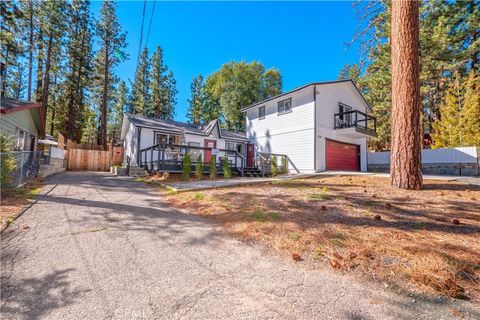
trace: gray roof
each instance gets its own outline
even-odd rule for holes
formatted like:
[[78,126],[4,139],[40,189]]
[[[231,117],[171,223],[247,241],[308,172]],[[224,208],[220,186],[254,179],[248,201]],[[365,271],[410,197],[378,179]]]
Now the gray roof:
[[170,120],[161,119],[131,114],[125,114],[130,122],[137,126],[151,128],[156,130],[174,133],[181,133],[183,128],[188,135],[189,134],[205,136],[209,136],[216,127],[220,129],[219,132],[221,138],[247,141],[245,132],[235,132],[220,128],[218,120],[213,120],[204,125],[198,125]]
[[10,98],[6,97],[7,98],[2,98],[1,101],[0,107],[2,111],[2,113],[7,113],[24,110],[34,108],[38,108],[40,105],[37,103],[29,101]]
[[370,110],[372,110],[371,106],[369,104],[365,99],[353,80],[349,79],[344,79],[346,80],[337,80],[321,82],[316,82],[310,83],[281,94],[253,104],[249,106],[243,108],[239,111],[245,112],[249,109],[259,105],[275,99],[292,93],[306,88],[315,85],[323,85],[337,83],[349,82],[353,85],[360,95],[361,97],[367,105]]

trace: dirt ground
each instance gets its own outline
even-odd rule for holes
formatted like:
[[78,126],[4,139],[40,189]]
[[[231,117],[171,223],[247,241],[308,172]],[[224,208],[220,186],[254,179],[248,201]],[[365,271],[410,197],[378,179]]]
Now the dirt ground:
[[36,194],[40,193],[42,184],[40,180],[33,180],[33,181],[24,186],[20,188],[4,189],[0,190],[0,231],[7,227],[8,225],[12,223],[15,217],[27,206],[31,204],[32,199]]
[[425,180],[425,191],[409,191],[390,188],[388,178],[357,176],[338,176],[334,177],[320,177],[282,182],[194,192],[178,193],[164,191],[170,204],[184,211],[206,216],[217,220],[230,234],[266,245],[286,258],[298,261],[314,268],[320,268],[325,265],[342,272],[348,272],[375,279],[387,285],[409,290],[445,295],[457,298],[480,301],[480,186],[436,180]]

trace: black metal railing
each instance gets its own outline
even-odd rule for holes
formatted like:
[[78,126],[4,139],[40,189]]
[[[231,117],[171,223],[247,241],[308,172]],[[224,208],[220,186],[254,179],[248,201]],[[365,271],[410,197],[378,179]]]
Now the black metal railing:
[[352,110],[354,111],[349,111],[335,114],[334,119],[334,129],[338,129],[347,128],[353,127],[361,129],[374,133],[376,133],[376,117],[372,116],[357,110]]
[[206,164],[206,168],[208,168],[208,162],[205,158],[206,151],[210,152],[210,156],[216,155],[216,165],[221,166],[226,157],[229,166],[243,176],[245,165],[246,167],[246,158],[241,154],[235,150],[219,149],[186,145],[172,144],[157,144],[140,150],[138,166],[143,167],[149,172],[158,171],[174,171],[180,169],[186,154],[190,154],[192,166],[196,166],[198,157],[201,154],[202,162]]

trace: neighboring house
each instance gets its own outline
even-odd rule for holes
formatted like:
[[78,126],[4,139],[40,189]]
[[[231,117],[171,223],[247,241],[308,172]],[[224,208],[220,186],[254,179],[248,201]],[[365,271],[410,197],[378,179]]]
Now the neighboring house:
[[13,138],[15,150],[23,151],[34,151],[36,148],[38,140],[44,133],[44,131],[40,104],[28,101],[19,100],[10,98],[1,98],[0,117],[0,132]]
[[[245,156],[247,148],[246,147],[248,141],[245,137],[245,133],[229,131],[221,128],[218,120],[214,120],[204,125],[197,125],[168,120],[153,118],[130,114],[124,114],[121,135],[124,145],[125,163],[129,158],[131,166],[137,166],[152,157],[155,162],[162,156],[167,160],[171,162],[177,161],[180,164],[185,149],[178,146],[189,146],[189,152],[193,154],[193,161],[195,161],[200,152],[204,162],[208,162],[213,154],[218,150],[230,150],[234,151],[239,155]],[[158,152],[158,148],[150,151],[145,149],[158,145],[168,145],[166,153],[162,155]]]
[[342,80],[337,81],[311,83],[274,97],[254,104],[242,109],[246,116],[246,138],[254,144],[256,153],[265,153],[284,154],[288,156],[292,164],[301,172],[317,172],[329,170],[367,171],[367,138],[376,135],[376,119],[369,115],[371,108],[352,80]]

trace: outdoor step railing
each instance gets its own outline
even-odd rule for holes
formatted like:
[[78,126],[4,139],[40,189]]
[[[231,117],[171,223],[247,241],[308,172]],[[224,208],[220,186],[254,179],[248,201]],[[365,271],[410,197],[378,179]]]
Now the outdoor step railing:
[[169,165],[182,165],[186,154],[191,154],[191,164],[196,166],[199,153],[202,155],[202,162],[208,167],[208,163],[205,160],[205,151],[210,151],[212,157],[216,151],[216,164],[221,166],[223,158],[226,157],[231,168],[237,171],[243,176],[246,162],[246,158],[241,154],[235,150],[219,149],[186,145],[174,144],[156,144],[140,150],[139,159],[139,166],[144,167],[150,172],[164,170]]
[[[277,161],[277,166],[280,172],[288,172],[289,165],[298,173],[300,172],[293,162],[291,160],[289,156],[285,154],[268,153],[262,152],[256,152],[257,157],[255,162],[257,167],[262,171],[262,176],[266,175],[271,173],[272,159],[275,156]],[[281,164],[285,163],[286,168]],[[283,158],[286,161],[282,161]]]

